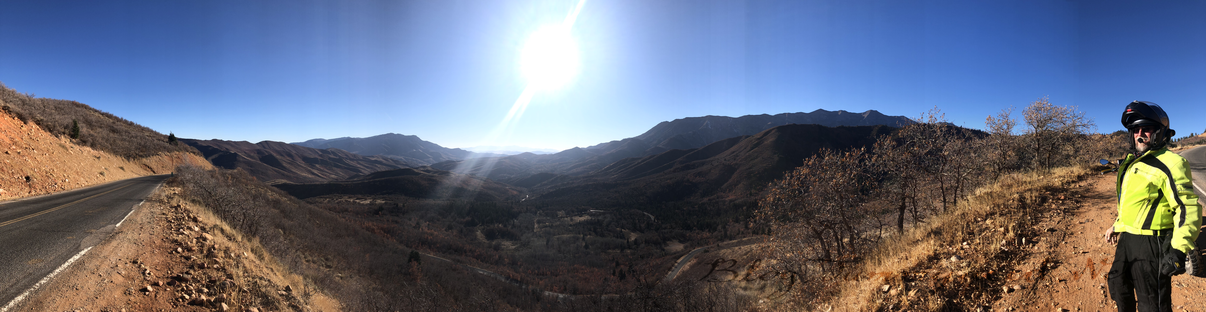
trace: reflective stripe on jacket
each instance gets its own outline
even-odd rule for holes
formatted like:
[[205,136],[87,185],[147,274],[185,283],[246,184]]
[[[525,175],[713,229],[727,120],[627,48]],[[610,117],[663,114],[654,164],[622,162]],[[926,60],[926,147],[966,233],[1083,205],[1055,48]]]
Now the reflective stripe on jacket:
[[1201,206],[1198,202],[1198,196],[1194,193],[1191,176],[1186,159],[1163,148],[1155,151],[1149,151],[1137,158],[1132,154],[1127,156],[1120,165],[1116,184],[1118,195],[1118,217],[1113,225],[1115,232],[1126,232],[1139,235],[1156,235],[1158,231],[1173,229],[1171,246],[1185,253],[1190,252],[1198,235],[1201,222]]

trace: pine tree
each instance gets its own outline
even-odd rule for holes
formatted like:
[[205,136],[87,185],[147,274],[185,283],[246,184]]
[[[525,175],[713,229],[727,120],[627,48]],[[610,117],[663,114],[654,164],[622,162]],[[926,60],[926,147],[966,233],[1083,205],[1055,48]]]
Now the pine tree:
[[73,124],[70,133],[70,137],[73,139],[78,139],[80,134],[80,128],[77,120],[73,120]]

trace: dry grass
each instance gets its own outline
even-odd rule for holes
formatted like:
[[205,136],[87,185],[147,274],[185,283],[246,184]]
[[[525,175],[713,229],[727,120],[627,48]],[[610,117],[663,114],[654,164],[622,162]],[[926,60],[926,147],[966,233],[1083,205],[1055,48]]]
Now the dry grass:
[[226,269],[228,276],[233,276],[238,285],[257,285],[260,291],[248,292],[249,298],[237,298],[248,303],[265,302],[280,303],[275,309],[286,309],[290,298],[278,294],[276,290],[288,285],[293,289],[303,289],[305,305],[322,311],[330,311],[339,310],[337,302],[333,307],[316,307],[315,302],[333,302],[312,283],[306,283],[305,279],[283,264],[264,247],[256,237],[247,237],[205,206],[194,205],[179,197],[179,188],[173,187],[165,192],[172,196],[164,201],[175,202],[172,207],[178,207],[180,211],[173,212],[196,215],[201,224],[208,224],[207,229],[215,233],[215,245],[233,249],[231,255],[246,251],[253,256],[244,258],[232,257],[231,261],[236,265],[227,265]]
[[834,306],[843,306],[855,311],[907,310],[912,311],[931,311],[948,309],[948,303],[964,307],[988,305],[996,299],[993,290],[1005,282],[1006,273],[1024,256],[1026,249],[1020,238],[1031,237],[1037,229],[1031,228],[1046,209],[1062,199],[1068,185],[1084,177],[1090,171],[1084,167],[1063,167],[1048,173],[1018,173],[1004,176],[995,183],[980,188],[955,209],[908,230],[897,238],[890,238],[871,254],[859,272],[852,274],[853,278],[841,286],[840,295],[832,301]]
[[1179,150],[1187,149],[1188,148],[1202,145],[1206,145],[1206,134],[1201,134],[1201,135],[1185,137],[1177,140],[1173,142],[1173,145]]

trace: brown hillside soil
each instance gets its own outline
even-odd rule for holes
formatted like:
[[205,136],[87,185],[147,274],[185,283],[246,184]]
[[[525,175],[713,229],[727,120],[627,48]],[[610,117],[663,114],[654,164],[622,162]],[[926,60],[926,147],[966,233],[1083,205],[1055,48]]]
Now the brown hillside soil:
[[167,154],[135,160],[130,160],[74,144],[71,139],[54,136],[31,123],[27,124],[6,114],[0,113],[0,178],[0,200],[53,193],[113,181],[148,175],[169,173],[179,164],[190,164],[210,168],[209,163],[199,156],[191,154]]
[[131,214],[118,230],[30,297],[18,310],[25,311],[339,311],[339,304],[284,269],[255,242],[246,240],[206,210],[183,201],[177,197],[179,190],[172,188],[160,188]]
[[[1116,307],[1110,298],[1105,276],[1113,260],[1114,246],[1105,241],[1104,232],[1113,222],[1116,212],[1114,174],[1089,176],[1073,193],[1082,196],[1080,204],[1068,207],[1062,215],[1046,219],[1038,226],[1047,233],[1033,248],[1032,252],[1010,275],[1005,286],[997,291],[1003,292],[1002,298],[993,304],[993,311],[1115,311]],[[1206,311],[1206,301],[1193,299],[1206,291],[1206,279],[1182,275],[1173,278],[1173,306],[1175,311]]]

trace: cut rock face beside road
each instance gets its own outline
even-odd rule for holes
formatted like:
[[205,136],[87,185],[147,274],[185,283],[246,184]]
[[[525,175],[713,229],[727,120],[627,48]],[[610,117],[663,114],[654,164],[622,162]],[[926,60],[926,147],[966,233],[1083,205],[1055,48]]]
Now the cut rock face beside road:
[[53,193],[108,182],[149,175],[170,173],[177,165],[191,164],[208,168],[213,167],[204,159],[197,155],[181,153],[161,155],[133,160],[128,159],[74,144],[70,139],[53,135],[31,123],[27,124],[6,114],[0,113],[0,168],[0,200]]
[[203,209],[180,201],[175,195],[179,190],[165,187],[155,193],[108,239],[99,245],[32,296],[17,310],[26,311],[152,311],[338,311],[338,304],[297,277],[289,273],[264,253],[262,248],[246,240]]

